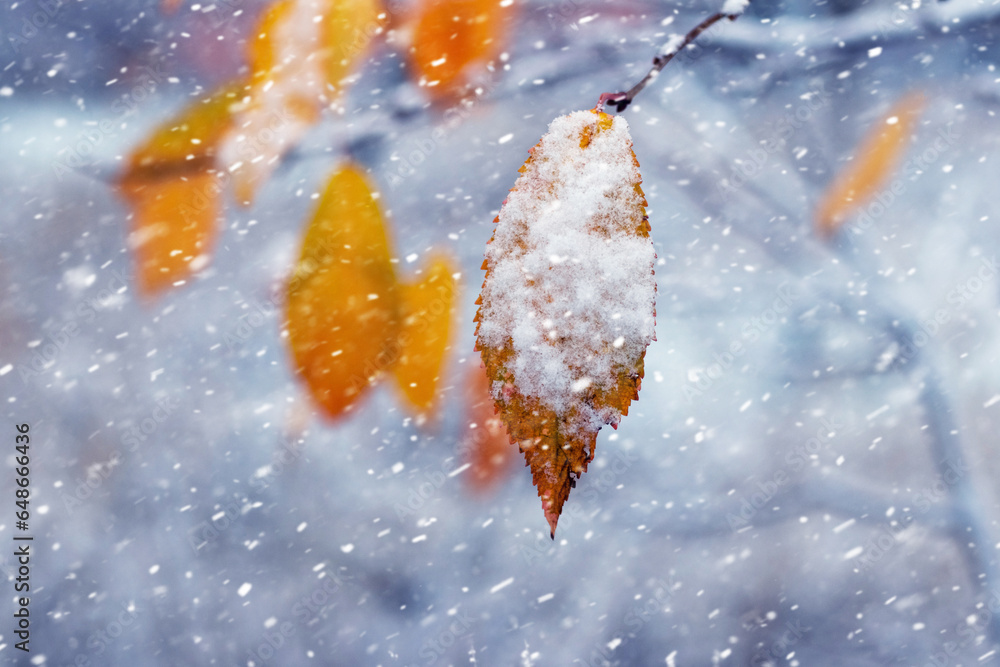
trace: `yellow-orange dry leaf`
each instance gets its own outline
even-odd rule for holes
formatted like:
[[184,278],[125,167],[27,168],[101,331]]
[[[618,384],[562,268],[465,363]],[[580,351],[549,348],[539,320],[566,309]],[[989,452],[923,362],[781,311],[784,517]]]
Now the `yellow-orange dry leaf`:
[[377,294],[381,287],[378,280],[353,266],[334,261],[322,268],[294,294],[289,294],[288,313],[288,328],[291,347],[298,372],[302,374],[314,399],[333,418],[349,410],[383,369],[381,356],[385,348],[386,333],[392,331],[395,315],[384,303],[368,299],[370,294]]
[[196,171],[211,166],[220,142],[232,124],[234,111],[238,107],[244,86],[242,81],[227,84],[207,95],[194,100],[178,114],[159,126],[146,141],[134,150],[129,160],[126,177],[158,178],[172,172]]
[[137,266],[136,277],[138,292],[145,297],[151,297],[179,282],[206,265],[214,244],[220,219],[219,186],[213,174],[203,171],[180,176],[144,181],[140,179],[127,179],[121,182],[120,190],[133,212],[130,242]]
[[501,208],[484,263],[486,274],[477,315],[477,344],[490,379],[493,396],[512,442],[517,443],[530,467],[552,535],[569,492],[593,458],[598,430],[606,423],[616,427],[638,393],[646,348],[654,338],[656,284],[652,273],[656,255],[649,234],[639,171],[626,120],[595,111],[580,111],[554,120],[521,169],[521,174]]
[[470,427],[461,445],[465,461],[471,465],[465,478],[467,488],[475,494],[486,494],[495,488],[504,478],[514,457],[514,452],[502,420],[496,413],[496,408],[491,392],[491,382],[484,368],[473,364],[469,370],[466,390],[469,397],[468,418]]
[[366,180],[355,168],[345,167],[332,176],[306,233],[299,261],[288,288],[287,314],[290,346],[297,371],[303,376],[313,397],[331,418],[340,416],[352,407],[366,388],[391,368],[395,360],[387,350],[387,343],[398,335],[399,319],[398,293],[382,215]]
[[248,43],[248,58],[251,74],[247,105],[240,115],[223,148],[223,162],[233,171],[234,193],[239,203],[250,204],[259,188],[274,169],[285,152],[298,143],[311,126],[316,123],[322,110],[331,104],[343,90],[342,81],[382,25],[377,0],[281,0],[271,6],[261,19]]
[[420,412],[429,409],[435,401],[438,382],[449,340],[455,297],[456,284],[453,276],[457,271],[446,258],[439,257],[432,260],[423,279],[412,283],[404,283],[399,286],[401,326],[394,350],[398,357],[394,372],[397,383],[409,403]]
[[340,90],[343,86],[343,79],[350,75],[359,57],[365,53],[372,40],[388,26],[389,19],[378,0],[327,0],[331,2],[329,18],[321,24],[323,49],[322,56],[325,62],[328,84]]
[[822,236],[831,237],[836,233],[851,214],[865,205],[882,189],[897,166],[906,149],[910,135],[924,105],[924,96],[918,92],[906,95],[872,128],[859,145],[854,160],[847,164],[827,188],[815,212],[817,230]]
[[230,84],[203,98],[194,101],[178,115],[160,126],[130,157],[126,170],[118,182],[120,192],[133,211],[130,239],[136,260],[138,291],[145,296],[152,296],[182,280],[207,263],[217,233],[221,208],[220,198],[223,182],[213,171],[216,146],[231,122],[232,107],[237,101],[241,84]]
[[247,43],[247,59],[252,78],[256,79],[269,77],[278,67],[284,58],[283,47],[287,42],[287,38],[282,33],[293,19],[299,0],[277,0],[266,9],[253,30]]
[[484,65],[501,54],[512,7],[503,7],[498,0],[423,0],[420,6],[413,41],[411,60],[418,82],[427,87],[431,94],[439,98],[450,98],[461,92],[471,66]]

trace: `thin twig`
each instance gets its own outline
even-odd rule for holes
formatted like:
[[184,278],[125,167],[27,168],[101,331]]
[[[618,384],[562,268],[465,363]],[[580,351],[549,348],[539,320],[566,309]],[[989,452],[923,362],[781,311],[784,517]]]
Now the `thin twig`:
[[673,58],[710,27],[722,19],[727,18],[732,21],[737,19],[742,13],[727,13],[719,12],[707,18],[687,33],[678,44],[672,39],[668,44],[664,53],[657,55],[653,60],[653,66],[643,79],[625,93],[602,93],[594,111],[601,111],[607,103],[615,104],[617,112],[623,112],[633,100],[635,96],[657,77],[662,70]]

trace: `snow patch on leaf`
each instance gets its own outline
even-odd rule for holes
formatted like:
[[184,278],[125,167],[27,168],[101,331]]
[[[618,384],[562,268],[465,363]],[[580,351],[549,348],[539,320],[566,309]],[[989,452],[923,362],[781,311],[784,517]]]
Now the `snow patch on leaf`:
[[[655,283],[651,276],[656,253],[649,239],[635,234],[642,223],[643,195],[633,186],[641,180],[633,155],[627,122],[622,117],[599,121],[609,126],[596,134],[590,129],[597,119],[591,111],[580,111],[553,121],[500,212],[496,233],[485,254],[491,277],[484,286],[479,335],[480,343],[498,348],[510,343],[514,353],[507,363],[517,388],[525,395],[537,398],[559,413],[578,401],[580,392],[590,386],[611,387],[618,379],[617,369],[633,364],[653,339]],[[589,425],[617,424],[620,412],[592,408],[583,416]],[[587,146],[581,149],[581,136],[585,137]]]

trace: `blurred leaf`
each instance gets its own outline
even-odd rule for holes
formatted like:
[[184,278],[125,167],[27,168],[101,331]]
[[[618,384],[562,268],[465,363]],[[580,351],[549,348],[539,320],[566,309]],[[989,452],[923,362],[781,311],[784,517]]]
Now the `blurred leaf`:
[[394,372],[398,385],[411,405],[418,410],[428,410],[434,403],[439,376],[449,341],[452,322],[456,285],[453,275],[458,271],[446,258],[439,257],[433,259],[422,280],[412,283],[402,283],[399,288],[401,325],[398,341],[398,359]]
[[514,458],[514,451],[502,420],[496,413],[496,408],[491,391],[491,382],[484,368],[473,364],[469,368],[466,391],[469,397],[468,419],[476,428],[470,428],[461,448],[466,452],[465,460],[470,464],[469,474],[465,478],[467,488],[474,493],[485,494],[493,490],[504,478]]
[[241,84],[229,84],[191,104],[178,115],[157,128],[146,142],[134,151],[118,184],[120,192],[132,211],[131,242],[137,265],[138,291],[145,296],[153,296],[206,265],[217,231],[221,208],[222,180],[213,173],[216,146],[231,123],[232,109],[237,102]]
[[369,299],[369,295],[385,296],[382,283],[378,278],[353,266],[332,263],[322,269],[305,285],[289,296],[288,312],[290,344],[298,371],[304,378],[314,398],[331,417],[337,417],[350,410],[368,386],[375,383],[384,369],[380,356],[384,351],[387,332],[391,332],[395,324],[393,311],[382,301]]
[[498,0],[424,0],[419,8],[411,56],[415,77],[436,98],[450,99],[461,93],[473,65],[484,65],[497,57],[502,49],[512,8],[502,6]]
[[221,140],[232,124],[233,114],[238,106],[244,87],[243,82],[233,82],[223,86],[209,94],[196,99],[176,116],[161,124],[145,142],[135,149],[130,157],[127,176],[153,178],[184,170],[197,171],[210,164]]
[[394,273],[384,219],[377,203],[377,196],[357,168],[348,166],[333,174],[304,236],[301,254],[288,288],[288,336],[296,367],[316,400],[332,418],[350,411],[367,389],[392,372],[408,403],[422,414],[432,408],[451,329],[456,288],[452,263],[441,257],[433,259],[421,280],[399,284]]
[[255,37],[248,41],[248,59],[251,75],[248,104],[238,117],[236,130],[225,141],[223,157],[233,174],[235,196],[238,202],[247,206],[285,153],[297,144],[312,125],[318,121],[321,111],[332,104],[344,90],[343,81],[382,25],[376,0],[280,0],[268,9],[253,32]]
[[381,4],[378,0],[327,0],[330,10],[330,19],[321,24],[322,33],[321,37],[328,84],[336,88],[343,88],[342,79],[351,74],[357,60],[367,49],[372,39],[388,26],[388,15],[382,11]]
[[[487,270],[477,314],[477,341],[499,413],[513,443],[517,443],[530,468],[553,536],[564,502],[594,456],[597,432],[605,422],[615,427],[638,395],[646,347],[653,338],[655,282],[652,278],[653,252],[638,169],[625,119],[595,112],[579,112],[555,120],[533,150],[501,209],[483,268]],[[630,328],[619,334],[627,318]]]
[[172,14],[183,4],[184,0],[161,0],[160,7],[162,12],[166,14]]
[[855,159],[844,168],[827,188],[816,210],[815,216],[818,234],[829,238],[836,233],[851,214],[865,205],[884,188],[906,150],[911,132],[924,106],[924,95],[917,91],[904,96],[868,133],[859,145],[855,153]]
[[215,175],[205,170],[186,175],[145,181],[141,179],[126,179],[120,184],[121,192],[133,211],[132,233],[130,241],[137,265],[136,280],[139,293],[147,297],[154,296],[207,265],[219,226],[221,207],[219,200],[220,188]]
[[351,409],[364,391],[392,366],[394,360],[386,351],[386,344],[397,336],[399,325],[398,291],[389,252],[383,218],[365,178],[354,167],[345,167],[332,176],[305,235],[299,261],[289,286],[287,308],[289,340],[296,367],[305,380],[314,398],[331,417],[338,417]]

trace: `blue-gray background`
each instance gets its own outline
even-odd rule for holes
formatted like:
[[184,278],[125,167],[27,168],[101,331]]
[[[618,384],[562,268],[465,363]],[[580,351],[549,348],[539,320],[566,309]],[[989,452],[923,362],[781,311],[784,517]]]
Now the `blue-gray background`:
[[[794,2],[758,1],[737,23],[725,24],[670,66],[624,115],[631,124],[658,255],[658,341],[649,348],[642,395],[617,432],[601,431],[596,460],[571,497],[553,543],[528,472],[517,465],[493,495],[471,498],[454,464],[468,424],[464,371],[475,363],[471,320],[490,223],[528,152],[555,116],[593,105],[598,95],[638,81],[659,45],[716,9],[712,3],[521,1],[506,69],[478,103],[444,117],[406,79],[398,46],[378,46],[349,95],[345,116],[327,115],[280,168],[249,210],[231,204],[211,266],[152,305],[141,302],[132,284],[126,208],[108,185],[132,147],[194,94],[232,76],[240,65],[241,41],[263,5],[249,0],[186,6],[166,17],[153,2],[26,1],[0,12],[0,388],[5,446],[0,541],[13,544],[14,423],[32,426],[32,654],[14,650],[12,603],[4,605],[0,657],[5,664],[184,665],[978,665],[998,661],[1000,594],[997,439],[1000,432],[1000,283],[997,279],[1000,7],[996,0]],[[270,305],[294,257],[317,191],[346,155],[364,164],[381,187],[398,257],[444,248],[463,265],[460,325],[448,356],[444,409],[437,424],[417,425],[389,384],[378,388],[351,419],[331,425],[314,414],[290,367],[279,314]],[[870,217],[830,243],[815,237],[812,214],[824,188],[874,122],[913,89],[928,100],[905,158]],[[62,343],[36,376],[19,372],[56,340]],[[239,346],[225,338],[249,323],[250,333]],[[3,547],[5,576],[13,577],[13,548]]]

